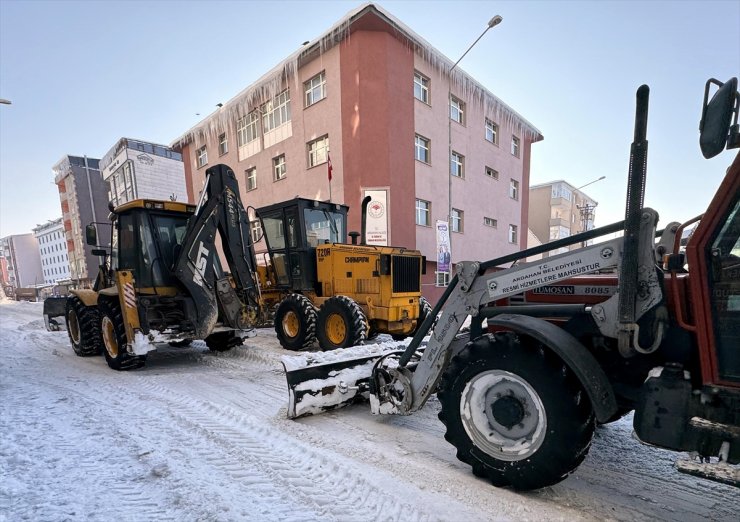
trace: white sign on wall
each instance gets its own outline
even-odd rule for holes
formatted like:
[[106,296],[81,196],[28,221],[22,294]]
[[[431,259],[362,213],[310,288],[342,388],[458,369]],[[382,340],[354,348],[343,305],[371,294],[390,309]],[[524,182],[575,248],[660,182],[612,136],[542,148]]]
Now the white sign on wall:
[[388,198],[386,189],[378,190],[364,190],[363,199],[367,196],[372,197],[367,208],[366,239],[367,245],[388,246]]

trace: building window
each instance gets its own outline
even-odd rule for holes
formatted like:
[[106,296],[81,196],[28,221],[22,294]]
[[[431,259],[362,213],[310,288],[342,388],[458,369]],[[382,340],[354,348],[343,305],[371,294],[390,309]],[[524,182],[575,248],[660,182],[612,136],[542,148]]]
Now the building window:
[[250,222],[250,230],[251,238],[253,243],[257,243],[261,239],[263,234],[262,230],[261,221],[258,219]]
[[464,229],[463,227],[464,221],[464,212],[461,210],[452,208],[451,213],[451,230],[454,232],[463,233]]
[[307,144],[308,156],[308,167],[310,168],[326,162],[328,153],[329,143],[328,136],[324,136],[312,141]]
[[450,164],[450,174],[455,177],[464,178],[464,156],[454,151],[451,153]]
[[511,150],[511,154],[516,157],[518,158],[520,155],[520,142],[518,137],[514,136],[512,136]]
[[485,174],[489,177],[493,179],[498,180],[499,178],[499,172],[496,170],[490,167],[486,166],[485,169]]
[[464,126],[464,114],[465,106],[464,102],[453,96],[450,96],[450,118]]
[[449,279],[450,273],[448,272],[435,272],[436,277],[435,286],[440,287],[444,287],[449,285]]
[[261,110],[262,114],[263,132],[266,133],[277,128],[291,120],[290,109],[290,93],[288,88],[272,100],[263,104]]
[[427,104],[430,104],[430,90],[429,92],[430,84],[430,79],[420,73],[415,71],[414,76],[414,97],[419,100]]
[[510,180],[510,185],[509,194],[510,198],[517,200],[519,199],[519,182],[513,179]]
[[305,106],[308,107],[318,102],[326,97],[326,83],[325,72],[323,71],[304,83],[305,101]]
[[493,218],[488,217],[484,217],[483,221],[485,226],[488,226],[493,228],[497,228],[497,220]]
[[257,172],[256,166],[246,170],[247,191],[253,190],[257,188],[257,180],[256,176]]
[[286,177],[286,170],[285,155],[283,154],[273,158],[273,171],[274,181],[278,181]]
[[518,228],[516,225],[510,224],[509,226],[508,239],[509,243],[513,243],[514,244],[518,243]]
[[431,202],[419,199],[416,199],[416,224],[424,226],[431,226],[431,220],[430,216],[431,212]]
[[423,162],[429,164],[430,162],[430,140],[424,137],[417,134],[415,137],[415,159]]
[[490,142],[494,144],[498,144],[498,125],[492,121],[486,118],[485,123],[485,139]]
[[197,165],[198,169],[204,166],[208,163],[206,146],[204,146],[196,150]]
[[226,133],[224,133],[219,136],[219,155],[223,155],[227,153],[228,151],[228,142],[227,138]]
[[257,111],[253,111],[237,121],[237,143],[240,147],[257,139],[258,137],[258,124],[259,116]]

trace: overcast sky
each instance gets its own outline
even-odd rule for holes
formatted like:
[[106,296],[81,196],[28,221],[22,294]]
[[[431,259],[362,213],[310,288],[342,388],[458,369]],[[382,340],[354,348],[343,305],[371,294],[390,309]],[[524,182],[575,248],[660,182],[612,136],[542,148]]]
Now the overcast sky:
[[[702,159],[698,145],[698,124],[705,81],[712,76],[723,81],[740,74],[740,1],[504,2],[386,1],[378,3],[454,61],[473,43],[494,13],[503,16],[503,22],[485,35],[459,65],[542,131],[545,140],[532,146],[531,184],[563,178],[577,187],[605,175],[605,179],[584,189],[598,204],[596,226],[623,219],[629,149],[633,134],[635,90],[644,82],[650,86],[649,148],[646,204],[659,211],[662,223],[685,220],[703,212],[736,152],[725,152],[710,162]],[[330,1],[280,2],[127,1],[0,1],[0,98],[11,100],[13,105],[0,105],[0,236],[28,232],[33,226],[62,215],[51,168],[64,154],[101,157],[123,136],[168,144],[205,116],[296,50],[304,41],[316,38],[361,2]]]

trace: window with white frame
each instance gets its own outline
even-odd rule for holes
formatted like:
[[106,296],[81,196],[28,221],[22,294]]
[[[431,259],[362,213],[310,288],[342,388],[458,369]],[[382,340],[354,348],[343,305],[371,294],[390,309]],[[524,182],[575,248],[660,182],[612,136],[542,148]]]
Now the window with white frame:
[[431,226],[431,202],[419,199],[416,199],[416,224],[424,226]]
[[257,188],[257,176],[256,178],[257,171],[256,166],[249,169],[245,170],[247,186],[247,191],[253,190]]
[[450,117],[452,120],[464,125],[464,116],[465,106],[464,102],[454,96],[450,96]]
[[208,163],[206,146],[205,145],[200,148],[196,150],[197,167],[200,168],[204,166]]
[[498,180],[499,178],[499,172],[496,170],[490,167],[486,166],[485,169],[485,174],[489,177],[493,179]]
[[246,116],[237,121],[237,145],[240,147],[255,140],[259,137],[258,130],[259,115],[257,110],[251,112]]
[[429,139],[417,134],[415,137],[415,159],[423,162],[429,164],[430,162],[430,141]]
[[290,121],[291,117],[290,110],[290,94],[289,89],[287,89],[271,100],[262,105],[261,109],[262,115],[262,126],[265,133],[273,130]]
[[224,133],[219,136],[219,155],[223,155],[227,153],[228,151],[228,142],[226,133]]
[[509,243],[513,243],[514,244],[518,243],[518,228],[516,225],[510,224],[509,227],[508,235],[508,239]]
[[519,199],[519,184],[518,180],[510,179],[510,183],[509,194],[510,198],[517,200]]
[[464,230],[463,225],[464,227],[464,211],[457,209],[452,208],[451,213],[451,229],[453,232],[462,233]]
[[415,71],[414,76],[414,97],[419,100],[427,104],[430,104],[430,82],[429,78],[428,78],[417,71]]
[[516,157],[520,157],[520,141],[518,137],[514,136],[512,136],[511,149],[511,154]]
[[485,121],[485,139],[490,142],[494,144],[498,144],[498,125],[494,122],[486,118]]
[[326,164],[329,145],[329,140],[327,135],[307,143],[308,161],[308,168],[316,166],[325,162]]
[[464,178],[464,156],[452,150],[450,161],[450,174],[455,177]]
[[285,155],[281,154],[273,159],[273,176],[274,182],[285,178],[286,174],[286,170]]
[[305,101],[305,107],[308,107],[325,98],[326,96],[326,80],[325,71],[321,72],[304,83]]
[[493,218],[488,217],[484,217],[483,219],[485,227],[486,226],[488,226],[493,228],[497,228],[497,220]]
[[262,230],[261,221],[258,219],[254,219],[256,220],[250,221],[250,230],[251,238],[253,243],[257,243],[261,239],[263,234]]
[[450,273],[448,272],[443,272],[435,271],[436,280],[435,281],[435,286],[440,287],[444,287],[449,285],[449,281]]

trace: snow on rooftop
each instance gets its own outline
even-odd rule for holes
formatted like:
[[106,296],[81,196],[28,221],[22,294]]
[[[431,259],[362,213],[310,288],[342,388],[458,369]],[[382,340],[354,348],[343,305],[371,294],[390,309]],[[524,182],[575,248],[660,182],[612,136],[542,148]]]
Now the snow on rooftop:
[[[172,142],[171,147],[179,148],[191,142],[202,141],[208,137],[213,138],[223,132],[231,122],[243,118],[260,104],[276,97],[292,79],[299,91],[297,71],[301,64],[301,59],[317,51],[322,54],[349,37],[352,24],[368,14],[375,13],[385,20],[409,46],[435,69],[441,77],[449,77],[455,63],[391,14],[378,5],[367,2],[352,10],[319,37],[302,46],[207,117]],[[456,67],[452,72],[452,83],[465,98],[483,105],[485,113],[494,119],[512,128],[526,139],[537,141],[542,139],[541,132],[513,109],[460,69]]]

